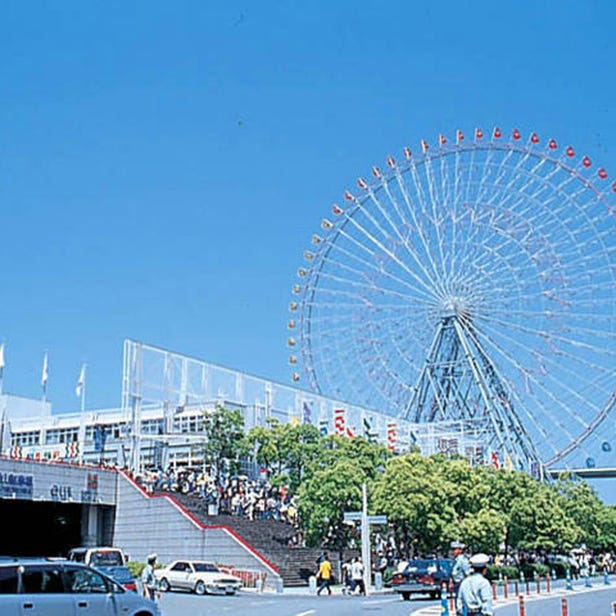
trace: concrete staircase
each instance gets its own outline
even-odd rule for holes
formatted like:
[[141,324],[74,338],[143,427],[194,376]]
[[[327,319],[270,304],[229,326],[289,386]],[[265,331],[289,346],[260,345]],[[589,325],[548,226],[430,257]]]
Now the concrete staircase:
[[[201,499],[196,496],[177,493],[171,493],[177,502],[205,525],[210,526],[225,526],[230,528],[273,564],[277,566],[285,587],[295,587],[307,585],[309,576],[314,575],[317,568],[316,561],[322,551],[320,548],[305,548],[289,547],[289,542],[295,533],[295,528],[290,524],[270,519],[250,520],[239,516],[223,515],[208,515],[207,504]],[[338,570],[338,554],[329,552],[334,572]]]

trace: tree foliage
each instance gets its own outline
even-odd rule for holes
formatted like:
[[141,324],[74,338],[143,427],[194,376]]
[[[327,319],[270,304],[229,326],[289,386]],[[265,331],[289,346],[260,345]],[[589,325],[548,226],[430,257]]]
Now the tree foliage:
[[298,496],[301,521],[309,545],[327,545],[332,549],[342,550],[353,534],[353,529],[342,521],[344,512],[361,510],[362,483],[368,484],[370,514],[386,514],[405,556],[435,552],[445,553],[452,539],[463,540],[472,550],[494,553],[503,548],[565,551],[583,543],[592,548],[616,548],[616,508],[604,505],[588,483],[566,476],[553,483],[539,482],[524,472],[484,466],[471,466],[466,459],[438,455],[423,457],[417,451],[396,457],[385,447],[360,437],[344,438],[334,435],[320,436],[315,426],[284,424],[272,419],[266,427],[252,428],[244,442],[258,462],[268,470],[272,479],[286,482]]
[[205,410],[203,418],[203,425],[206,442],[201,448],[206,462],[213,468],[217,481],[223,472],[228,470],[235,471],[240,457],[246,455],[243,427],[244,423],[241,411],[232,409],[227,409],[218,403],[213,410]]

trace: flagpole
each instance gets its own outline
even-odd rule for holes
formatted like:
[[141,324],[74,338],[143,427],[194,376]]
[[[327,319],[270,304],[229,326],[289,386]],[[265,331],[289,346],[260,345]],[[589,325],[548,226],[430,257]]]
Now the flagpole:
[[42,400],[45,404],[46,400],[46,391],[48,376],[48,353],[46,350],[43,359],[43,364],[41,382],[43,394],[42,396]]
[[[4,455],[4,447],[5,435],[7,420],[7,406],[6,401],[3,405],[2,416],[0,428],[0,455]],[[10,440],[10,433],[9,435],[9,442]]]
[[85,398],[86,376],[86,365],[84,362],[82,365],[77,384],[76,392],[80,398],[80,425],[77,442],[78,448],[78,464],[82,465],[84,456],[85,434]]
[[86,365],[84,362],[81,367],[81,368],[75,390],[77,395],[80,399],[80,408],[82,414],[85,410],[85,398],[86,376]]
[[3,341],[0,345],[0,395],[4,394],[3,393],[4,368],[5,366],[5,356],[4,351],[5,345]]

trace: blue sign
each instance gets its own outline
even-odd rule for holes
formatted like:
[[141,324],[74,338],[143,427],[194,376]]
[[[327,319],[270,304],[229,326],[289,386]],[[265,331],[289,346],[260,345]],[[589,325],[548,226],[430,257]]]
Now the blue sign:
[[0,472],[0,498],[32,499],[33,495],[33,475],[7,472]]

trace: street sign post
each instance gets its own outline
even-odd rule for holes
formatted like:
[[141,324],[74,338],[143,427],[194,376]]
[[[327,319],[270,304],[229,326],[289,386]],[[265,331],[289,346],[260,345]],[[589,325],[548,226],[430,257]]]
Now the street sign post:
[[367,511],[367,488],[365,482],[362,486],[362,511],[358,512],[345,512],[343,515],[343,521],[348,523],[361,522],[361,546],[362,560],[364,567],[364,583],[366,590],[366,594],[368,594],[371,580],[371,562],[370,539],[370,525],[387,524],[387,516],[381,515],[368,516]]

